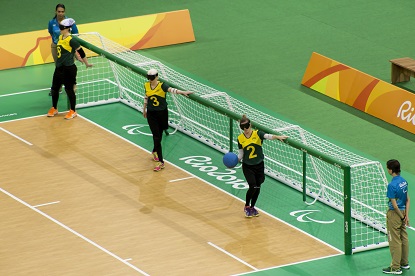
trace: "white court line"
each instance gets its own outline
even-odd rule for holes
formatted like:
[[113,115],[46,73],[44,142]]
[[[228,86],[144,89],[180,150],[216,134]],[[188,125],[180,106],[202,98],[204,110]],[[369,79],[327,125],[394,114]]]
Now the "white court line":
[[210,242],[208,242],[208,244],[222,252],[231,257],[239,262],[240,262],[247,266],[256,271],[258,271],[259,270],[255,267],[251,265],[237,257],[228,252],[221,248]]
[[[296,230],[313,239],[339,252],[339,254],[330,255],[329,257],[340,255],[342,255],[345,253],[343,251],[314,236],[307,232],[275,216],[268,213],[263,210],[259,210],[264,214],[265,214],[291,228]],[[224,193],[237,200],[244,203],[244,201],[236,196],[230,193],[202,178],[195,175],[183,168],[173,163],[171,163],[165,159],[164,161],[175,167],[180,170],[185,172],[204,183],[221,192]],[[103,130],[140,149],[146,152],[151,153],[150,151],[116,133],[83,116],[78,113],[78,117],[89,122],[94,125]],[[45,115],[38,115],[40,116],[35,116],[14,120],[8,121],[15,121],[29,119],[39,117]],[[269,269],[276,268],[279,266],[258,270],[259,271],[267,270]],[[314,259],[313,260],[323,259],[328,257],[322,257]],[[295,263],[285,264],[284,266],[291,265]]]
[[56,202],[51,202],[37,205],[31,206],[35,208],[43,206],[55,204],[60,203],[60,201],[54,201]]
[[1,127],[0,126],[0,130],[5,131],[3,132],[7,133],[12,136],[25,143],[31,146],[34,145],[29,142],[10,132]]
[[106,249],[89,239],[80,234],[64,224],[55,219],[43,212],[33,207],[27,203],[10,193],[1,188],[0,187],[0,191],[19,202],[24,205],[55,223],[72,233],[77,236],[94,246],[104,252],[116,259],[120,261],[126,265],[146,276],[150,276],[148,274],[136,267],[121,258],[113,253]]
[[18,95],[23,94],[28,94],[30,93],[50,90],[50,88],[41,88],[43,89],[30,90],[22,92],[15,92],[8,94],[0,95],[0,97],[5,97]]
[[175,182],[185,180],[195,178],[192,176],[188,177],[182,178],[171,180],[168,181],[170,182]]
[[[299,264],[306,263],[314,261],[338,256],[342,256],[344,255],[343,253],[339,253],[339,254],[322,257],[311,259],[308,260],[291,263],[278,266],[265,268],[266,269],[260,269],[256,271],[266,271],[278,268],[290,266]],[[234,274],[231,276],[238,276],[247,275],[255,272],[250,271],[252,272],[247,272],[238,274]]]

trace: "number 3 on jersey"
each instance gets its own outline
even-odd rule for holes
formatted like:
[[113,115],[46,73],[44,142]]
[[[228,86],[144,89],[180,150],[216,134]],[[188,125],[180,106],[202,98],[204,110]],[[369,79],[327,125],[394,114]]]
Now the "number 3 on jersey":
[[160,104],[157,99],[157,97],[153,96],[152,95],[149,99],[153,102],[153,106],[159,106]]

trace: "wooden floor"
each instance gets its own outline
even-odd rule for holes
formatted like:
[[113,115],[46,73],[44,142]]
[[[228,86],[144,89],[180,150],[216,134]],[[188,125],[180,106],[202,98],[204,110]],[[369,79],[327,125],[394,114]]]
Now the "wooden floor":
[[337,254],[335,250],[265,214],[257,218],[247,219],[243,216],[243,202],[215,188],[169,163],[162,172],[153,172],[149,153],[80,117],[67,121],[60,115],[54,118],[40,117],[4,123],[0,123],[0,160],[1,164],[0,183],[0,275],[231,275]]

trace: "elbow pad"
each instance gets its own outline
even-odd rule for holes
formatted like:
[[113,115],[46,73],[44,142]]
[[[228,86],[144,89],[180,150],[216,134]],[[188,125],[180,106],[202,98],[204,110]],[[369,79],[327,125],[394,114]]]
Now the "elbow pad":
[[81,47],[78,51],[77,49],[77,51],[82,59],[86,56],[85,53]]

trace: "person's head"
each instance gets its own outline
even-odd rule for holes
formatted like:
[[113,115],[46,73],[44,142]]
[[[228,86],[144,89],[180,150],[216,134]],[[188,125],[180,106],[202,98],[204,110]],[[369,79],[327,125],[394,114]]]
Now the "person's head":
[[155,80],[158,76],[158,71],[155,69],[150,69],[147,73],[147,79],[151,81]]
[[247,131],[249,130],[251,126],[251,122],[250,121],[246,116],[247,115],[243,115],[239,122],[240,126],[240,127],[243,131]]
[[65,15],[65,5],[63,4],[57,4],[55,10],[55,17],[53,18],[57,18],[60,21],[64,19]]
[[63,20],[59,23],[59,27],[61,31],[61,33],[70,32],[71,30],[72,25],[75,24],[75,20],[71,18],[68,18]]
[[387,162],[386,166],[387,164],[388,173],[392,175],[393,174],[399,175],[401,171],[400,166],[400,164],[398,160],[392,159],[388,161]]

